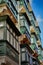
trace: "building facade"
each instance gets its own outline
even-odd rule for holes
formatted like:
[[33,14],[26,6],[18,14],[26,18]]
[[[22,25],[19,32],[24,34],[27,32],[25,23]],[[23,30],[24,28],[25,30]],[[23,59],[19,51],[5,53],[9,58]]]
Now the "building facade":
[[41,40],[40,35],[41,31],[37,22],[35,21],[37,21],[33,11],[32,10],[31,6],[30,5],[29,0],[0,0],[0,65],[41,65],[43,58],[41,53],[42,51]]

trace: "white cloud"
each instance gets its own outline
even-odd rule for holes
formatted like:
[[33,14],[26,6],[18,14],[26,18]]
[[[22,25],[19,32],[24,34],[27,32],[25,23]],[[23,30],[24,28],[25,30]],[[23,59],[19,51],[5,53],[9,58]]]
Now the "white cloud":
[[33,1],[33,0],[29,0],[30,2],[31,5]]
[[43,22],[43,18],[40,16],[38,16],[37,19],[38,22]]

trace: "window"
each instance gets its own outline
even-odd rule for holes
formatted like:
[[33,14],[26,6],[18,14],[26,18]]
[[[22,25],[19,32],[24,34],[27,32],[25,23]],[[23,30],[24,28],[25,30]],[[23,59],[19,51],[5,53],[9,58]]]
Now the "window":
[[25,25],[24,16],[22,16],[24,15],[20,16],[20,25],[23,26]]
[[21,21],[20,24],[22,26],[24,26],[24,20],[23,19],[19,20]]
[[25,7],[27,10],[28,12],[27,1],[25,0],[23,2]]
[[35,29],[35,24],[33,20],[31,20],[31,23],[34,27]]
[[31,38],[31,43],[33,43],[33,38]]
[[0,40],[3,39],[4,33],[4,29],[2,28],[0,28]]
[[38,50],[38,54],[41,54],[41,52],[39,48]]
[[25,53],[22,53],[22,61],[25,61]]
[[15,39],[15,47],[17,50],[17,41]]
[[19,43],[17,43],[17,49],[19,52]]
[[32,58],[31,56],[30,58],[30,65],[32,64],[33,65]]
[[3,27],[4,26],[4,22],[0,22],[0,27]]
[[12,41],[13,39],[12,44],[14,48],[14,35],[12,38]]
[[14,49],[15,47],[15,41],[16,41],[14,37]]
[[27,49],[26,51],[26,61],[30,62],[30,57]]
[[11,33],[10,38],[10,42],[12,46],[13,44],[13,37]]
[[14,1],[12,0],[13,1],[9,0],[9,2],[7,3],[9,7],[14,15],[14,16],[17,20],[17,9],[16,11],[17,7],[17,1],[15,0]]
[[10,34],[8,30],[7,31],[7,40],[9,43],[9,39],[10,35],[8,34]]
[[30,57],[28,53],[28,57],[27,59],[30,63]]
[[29,61],[29,58],[27,53],[27,61]]
[[22,51],[25,51],[25,48],[22,48]]
[[28,31],[29,32],[30,32],[30,28],[26,20],[25,21],[25,25]]
[[15,33],[9,25],[7,23],[7,40],[18,52],[19,50],[18,38],[15,34]]

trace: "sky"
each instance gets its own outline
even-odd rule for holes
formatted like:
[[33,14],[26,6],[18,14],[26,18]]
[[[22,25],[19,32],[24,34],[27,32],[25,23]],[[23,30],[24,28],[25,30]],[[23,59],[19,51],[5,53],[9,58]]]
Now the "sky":
[[41,30],[41,35],[40,33],[42,45],[43,48],[43,0],[30,0],[30,3],[33,11],[39,24],[39,26]]

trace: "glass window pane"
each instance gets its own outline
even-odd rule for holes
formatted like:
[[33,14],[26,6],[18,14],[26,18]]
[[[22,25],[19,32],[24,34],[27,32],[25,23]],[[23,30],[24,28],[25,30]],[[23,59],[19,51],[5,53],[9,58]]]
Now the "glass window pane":
[[0,27],[3,27],[4,26],[4,22],[0,22]]
[[17,43],[17,49],[19,52],[19,43]]
[[0,28],[0,40],[4,38],[3,37],[4,29],[2,28]]
[[7,40],[9,43],[9,36],[10,38],[9,34],[10,34],[8,30],[7,31]]
[[15,47],[15,37],[14,39],[14,49]]
[[14,37],[13,35],[12,42],[13,48],[14,46]]
[[31,38],[31,43],[33,43],[33,38]]
[[13,41],[13,37],[11,33],[10,38],[10,42],[12,45]]
[[25,53],[22,53],[22,61],[25,61]]
[[15,47],[17,50],[17,41],[15,39]]
[[25,51],[25,48],[22,48],[22,51]]

